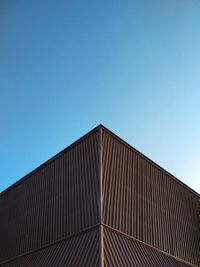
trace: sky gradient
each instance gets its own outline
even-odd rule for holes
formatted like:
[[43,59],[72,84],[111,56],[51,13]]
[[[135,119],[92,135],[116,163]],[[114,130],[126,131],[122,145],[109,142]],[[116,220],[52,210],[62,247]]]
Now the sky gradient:
[[0,155],[0,192],[44,162],[97,125],[101,123],[200,194],[200,2],[196,0],[170,0],[166,1],[152,0],[133,1],[129,0],[75,1],[35,0],[26,1],[0,0]]

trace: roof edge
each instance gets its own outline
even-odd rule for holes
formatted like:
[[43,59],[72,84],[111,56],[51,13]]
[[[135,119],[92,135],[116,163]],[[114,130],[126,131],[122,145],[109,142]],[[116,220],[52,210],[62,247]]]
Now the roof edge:
[[43,168],[47,166],[55,160],[62,156],[65,152],[71,149],[78,144],[83,141],[98,130],[103,127],[105,128],[101,123],[94,128],[79,138],[71,144],[46,161],[34,169],[18,180],[14,183],[9,186],[1,192],[0,193],[0,197],[1,197],[9,191],[28,179],[34,174]]
[[200,194],[191,188],[183,182],[169,172],[158,164],[146,156],[138,150],[136,149],[132,146],[117,135],[110,130],[104,126],[102,125],[98,125],[100,126],[109,134],[111,135],[120,142],[124,144],[127,147],[132,150],[139,155],[144,159],[166,174],[172,179],[179,184],[199,197],[200,197]]
[[127,147],[132,150],[139,155],[144,159],[166,174],[172,179],[179,184],[200,198],[200,194],[181,181],[162,167],[146,156],[138,150],[136,149],[117,135],[103,125],[102,124],[98,124],[97,126],[85,134],[68,146],[46,161],[24,176],[1,192],[0,193],[0,197],[1,197],[6,193],[14,188],[29,178],[38,171],[63,155],[64,153],[72,148],[87,138],[92,134],[99,130],[101,128],[120,142],[124,144]]

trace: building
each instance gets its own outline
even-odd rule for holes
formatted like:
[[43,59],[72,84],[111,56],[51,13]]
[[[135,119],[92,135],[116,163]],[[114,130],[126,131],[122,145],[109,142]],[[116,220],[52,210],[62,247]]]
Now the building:
[[198,266],[199,248],[199,225],[198,221],[199,203],[199,194],[194,191],[104,127],[100,125],[4,191],[0,195],[0,267],[63,266],[72,267],[76,266],[87,267],[103,266],[107,267],[148,266]]

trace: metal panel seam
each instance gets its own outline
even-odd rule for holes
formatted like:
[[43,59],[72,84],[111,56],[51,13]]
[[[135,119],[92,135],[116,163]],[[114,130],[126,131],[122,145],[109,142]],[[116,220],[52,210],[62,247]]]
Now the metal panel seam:
[[101,223],[103,222],[103,201],[102,184],[102,151],[103,147],[102,146],[103,142],[102,141],[102,127],[100,127],[99,130],[99,178],[100,192],[99,196],[100,206],[100,239],[100,253],[101,267],[105,266],[104,265],[104,257],[103,240],[103,231]]
[[191,263],[176,257],[161,250],[148,244],[143,242],[140,240],[136,238],[126,234],[105,224],[104,223],[100,224],[106,229],[107,229],[127,238],[131,240],[137,241],[139,243],[146,246],[159,252],[163,254],[180,262],[182,262],[193,267],[197,267],[197,265],[194,265]]
[[70,239],[85,233],[92,231],[101,226],[101,224],[97,224],[91,227],[80,231],[74,234],[68,236],[59,240],[56,240],[56,241],[46,245],[40,247],[34,250],[30,251],[27,252],[17,256],[5,261],[1,262],[0,265],[2,264],[6,264],[13,261],[17,259],[39,251],[52,246],[59,243]]

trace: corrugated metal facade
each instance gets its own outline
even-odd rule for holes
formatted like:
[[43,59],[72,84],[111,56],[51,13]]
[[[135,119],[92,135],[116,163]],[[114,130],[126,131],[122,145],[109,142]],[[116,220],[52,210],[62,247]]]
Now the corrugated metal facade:
[[107,267],[139,267],[137,266],[144,267],[164,267],[162,266],[171,267],[187,267],[192,266],[185,263],[181,262],[160,252],[152,248],[138,242],[132,239],[126,237],[113,231],[104,228],[104,266]]
[[128,235],[138,239],[154,247],[193,264],[198,265],[199,243],[198,206],[198,196],[180,184],[154,164],[106,130],[104,128],[102,140],[102,168],[103,214],[103,223]]
[[[99,126],[82,138],[44,164],[0,195],[0,266],[38,266],[105,266],[137,266],[187,266],[187,264],[175,260],[175,258],[198,266],[199,242],[198,205],[199,195],[127,144],[104,127]],[[139,240],[149,245],[142,244],[135,240]],[[159,253],[153,248],[159,249]]]
[[6,192],[1,194],[0,199],[0,263],[17,256],[67,237],[95,225],[100,223],[99,210],[99,167],[99,133],[98,129],[90,135],[62,153],[60,156],[46,164],[32,175]]
[[55,267],[57,266],[62,267],[76,267],[74,266],[81,267],[100,267],[100,241],[99,243],[100,234],[99,230],[92,230],[94,231],[87,232],[76,236],[67,240],[62,241],[58,243],[35,252],[19,258],[6,264],[0,265],[3,267],[36,267],[40,266]]

